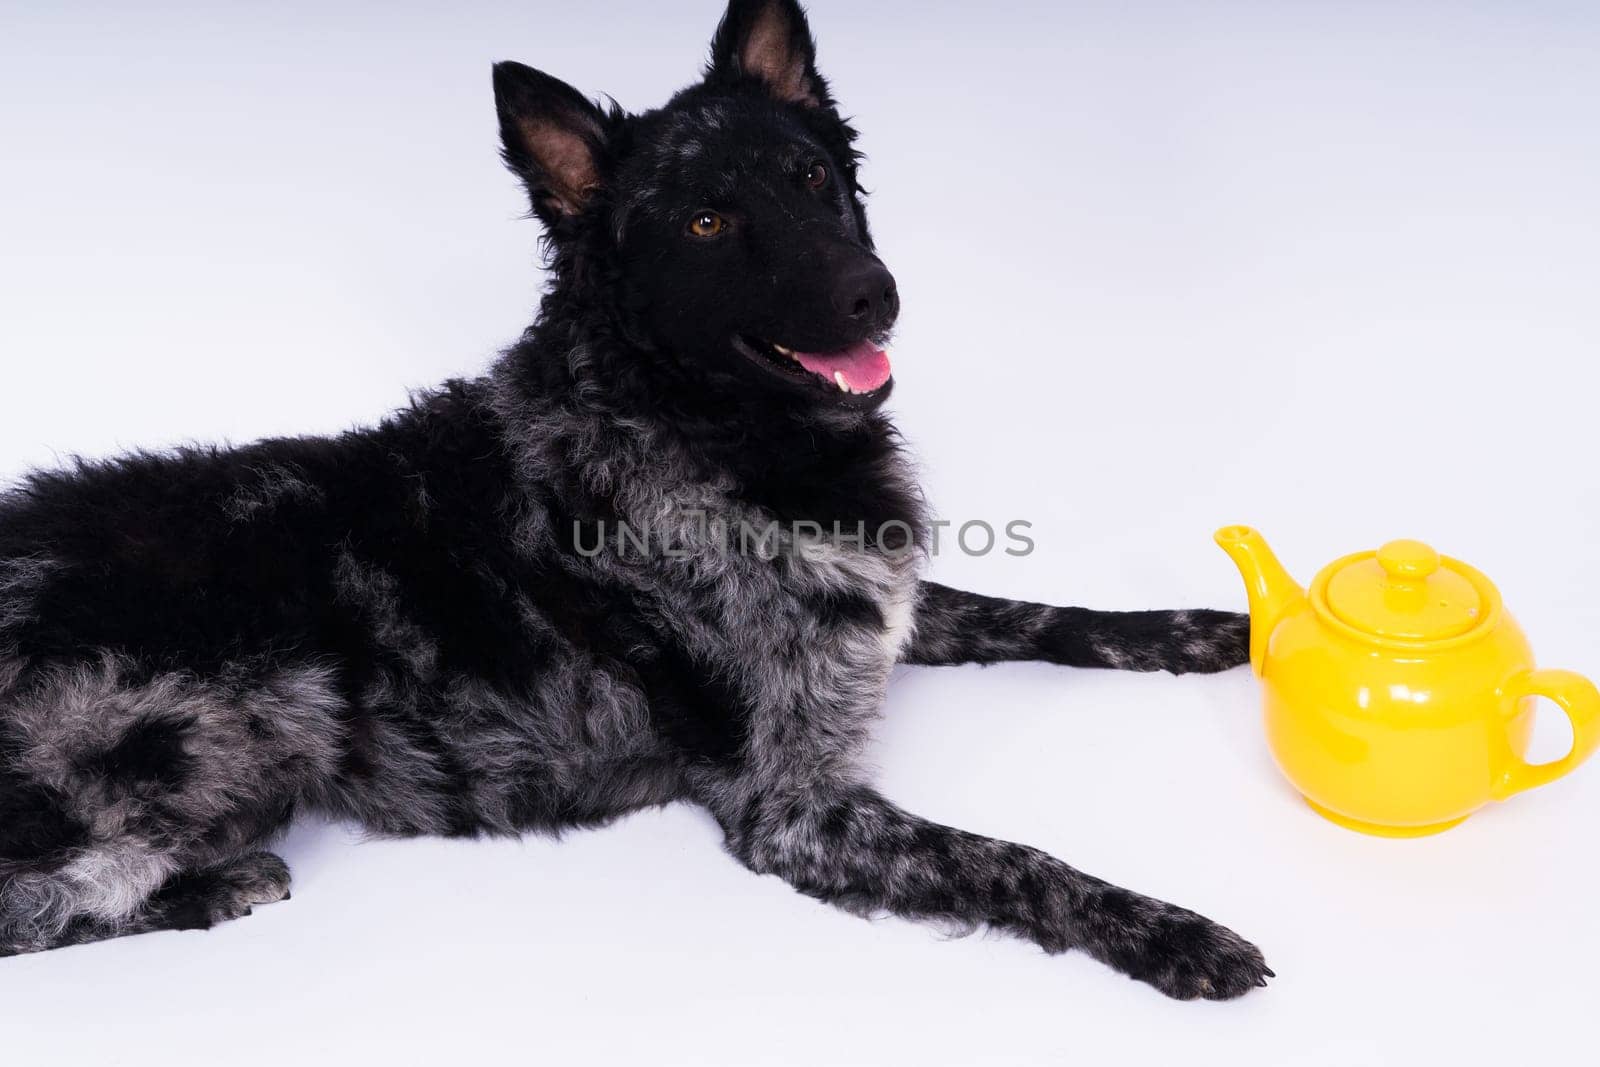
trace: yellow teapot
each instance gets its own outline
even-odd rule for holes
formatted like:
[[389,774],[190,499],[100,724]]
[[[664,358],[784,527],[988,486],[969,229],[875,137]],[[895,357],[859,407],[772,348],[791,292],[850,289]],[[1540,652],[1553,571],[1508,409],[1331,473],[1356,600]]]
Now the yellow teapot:
[[[1600,692],[1585,678],[1567,671],[1535,669],[1530,646],[1491,582],[1478,571],[1417,541],[1404,540],[1339,559],[1321,570],[1307,592],[1288,575],[1257,530],[1229,525],[1214,536],[1245,576],[1251,621],[1250,662],[1262,682],[1269,745],[1281,770],[1317,812],[1345,828],[1391,837],[1420,836],[1447,830],[1487,803],[1553,781],[1574,769],[1600,747]],[[1533,724],[1535,697],[1553,699],[1571,719],[1574,743],[1565,758],[1535,766],[1524,759]]]

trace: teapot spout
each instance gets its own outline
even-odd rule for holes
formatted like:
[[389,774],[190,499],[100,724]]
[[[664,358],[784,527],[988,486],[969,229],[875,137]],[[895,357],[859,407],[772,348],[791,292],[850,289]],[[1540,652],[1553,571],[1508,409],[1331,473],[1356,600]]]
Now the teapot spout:
[[1250,652],[1252,668],[1258,676],[1263,672],[1269,635],[1286,612],[1305,597],[1305,592],[1285,570],[1258,531],[1248,526],[1234,525],[1216,531],[1215,540],[1233,560],[1243,576],[1247,591],[1251,625]]

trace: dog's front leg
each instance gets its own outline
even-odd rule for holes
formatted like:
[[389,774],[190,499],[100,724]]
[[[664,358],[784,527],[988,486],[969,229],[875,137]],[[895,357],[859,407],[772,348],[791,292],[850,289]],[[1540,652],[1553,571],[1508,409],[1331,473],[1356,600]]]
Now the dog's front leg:
[[933,582],[921,582],[913,637],[902,654],[903,662],[925,665],[1041,660],[1069,666],[1180,673],[1221,671],[1248,662],[1249,624],[1248,616],[1213,610],[1106,612],[1009,600],[959,591]]
[[803,892],[860,913],[889,912],[905,917],[950,922],[966,927],[985,925],[1026,938],[1053,953],[1075,948],[1176,998],[1229,999],[1260,985],[1271,975],[1258,949],[1229,930],[1193,912],[1130,892],[1082,873],[1036,849],[984,837],[939,825],[900,810],[868,786],[813,780],[778,787],[753,777],[728,777],[705,799],[725,830],[730,851],[750,869],[779,876]]

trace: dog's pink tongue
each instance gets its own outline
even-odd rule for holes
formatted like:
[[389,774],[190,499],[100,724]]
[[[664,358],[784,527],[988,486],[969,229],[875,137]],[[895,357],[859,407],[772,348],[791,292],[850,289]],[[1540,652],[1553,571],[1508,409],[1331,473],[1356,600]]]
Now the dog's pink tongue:
[[852,392],[865,393],[878,389],[890,378],[892,371],[887,353],[866,341],[861,341],[843,350],[826,353],[795,352],[794,357],[804,368],[836,384],[840,376]]

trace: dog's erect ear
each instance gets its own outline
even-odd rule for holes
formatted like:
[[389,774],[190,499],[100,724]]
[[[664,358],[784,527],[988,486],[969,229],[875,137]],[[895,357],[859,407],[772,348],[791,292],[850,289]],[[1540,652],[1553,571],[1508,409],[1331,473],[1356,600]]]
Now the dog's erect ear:
[[505,163],[526,183],[536,212],[547,222],[579,213],[600,184],[600,159],[606,143],[606,119],[598,107],[566,83],[516,62],[499,62],[492,71]]
[[814,108],[831,104],[827,87],[815,68],[815,46],[804,12],[796,0],[731,0],[713,39],[707,81],[729,85],[751,80],[759,82],[770,94],[781,101]]

